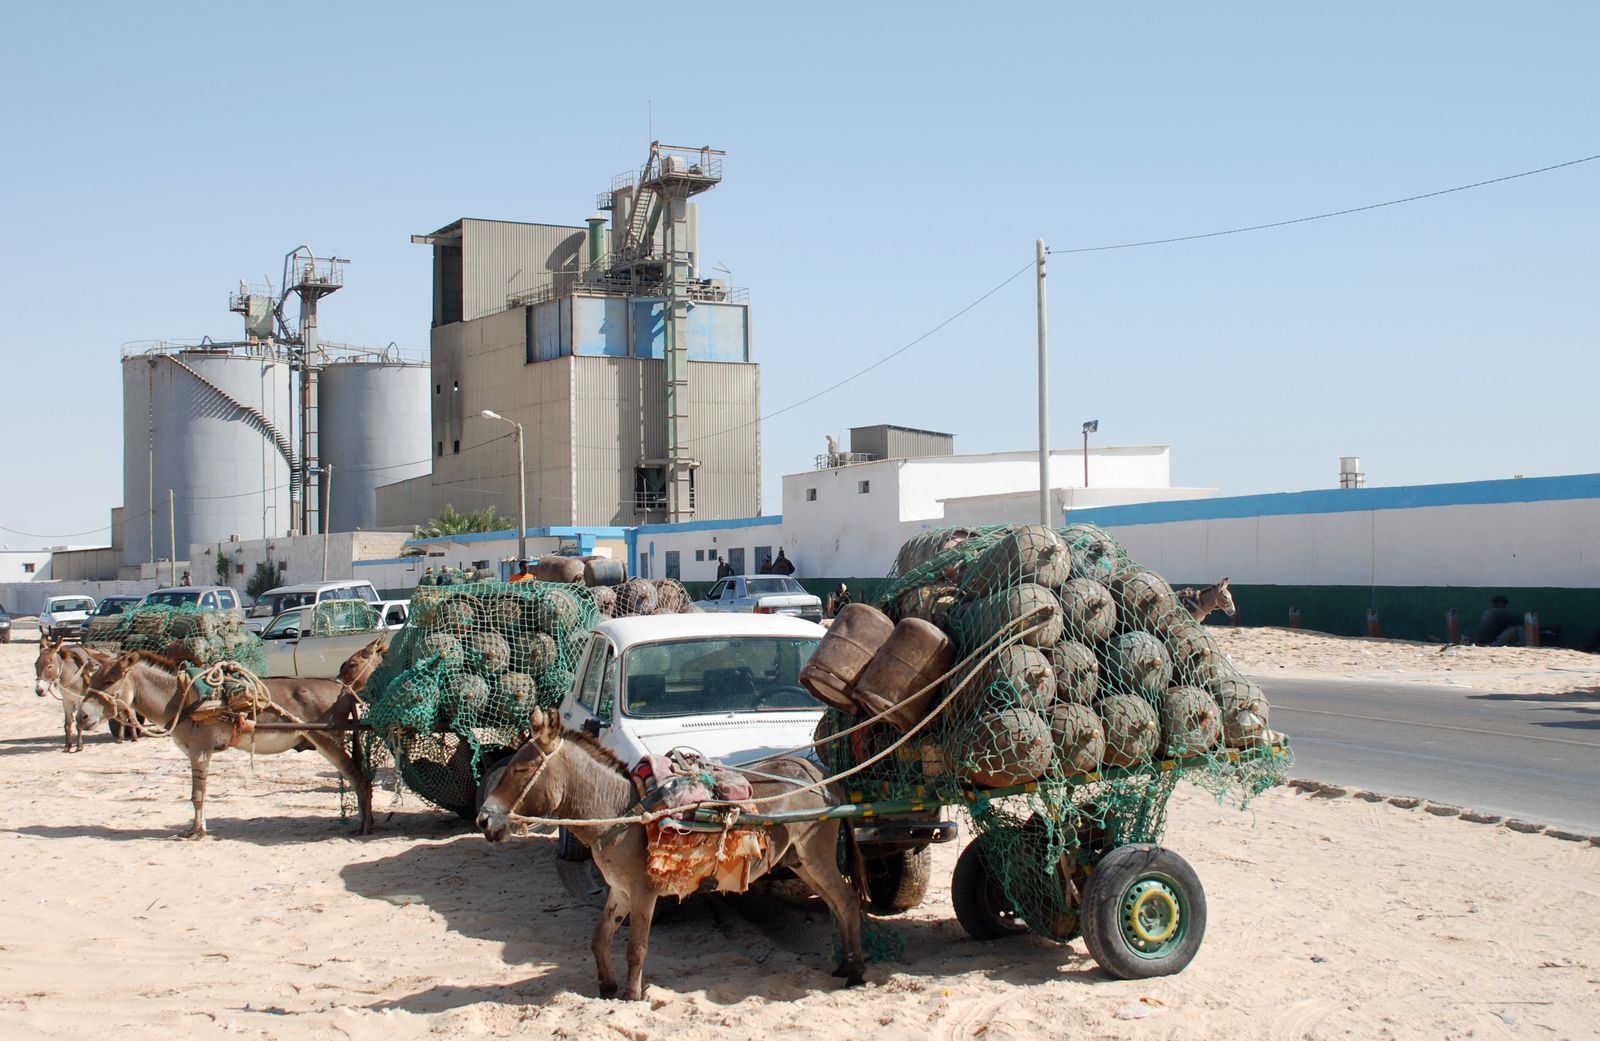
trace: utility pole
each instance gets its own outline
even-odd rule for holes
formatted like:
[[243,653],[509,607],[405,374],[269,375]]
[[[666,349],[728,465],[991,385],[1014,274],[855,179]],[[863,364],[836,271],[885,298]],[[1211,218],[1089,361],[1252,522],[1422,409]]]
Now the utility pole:
[[169,586],[176,586],[175,522],[174,499],[174,492],[169,487]]
[[518,538],[518,565],[527,560],[526,541],[527,518],[526,513],[526,474],[522,424],[507,418],[491,410],[484,409],[480,414],[485,418],[509,423],[515,428],[518,460],[518,491],[519,505]]
[[326,497],[327,508],[322,516],[323,538],[322,580],[326,581],[328,577],[329,539],[329,526],[327,522],[331,513],[331,485],[333,468],[332,464],[325,464],[322,468],[324,493]]
[[1040,510],[1041,524],[1053,528],[1050,505],[1049,450],[1047,360],[1047,333],[1046,246],[1043,238],[1036,240],[1037,294],[1039,453]]

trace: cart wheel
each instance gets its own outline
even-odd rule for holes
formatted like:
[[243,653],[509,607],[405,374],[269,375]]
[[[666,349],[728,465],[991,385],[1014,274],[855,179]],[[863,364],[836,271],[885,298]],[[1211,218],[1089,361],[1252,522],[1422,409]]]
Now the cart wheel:
[[1129,844],[1114,849],[1096,865],[1085,888],[1081,914],[1081,931],[1090,953],[1106,974],[1123,980],[1175,974],[1187,966],[1200,947],[1206,927],[1207,911],[1204,891],[1195,872],[1183,858],[1167,848],[1149,844]]
[[981,838],[968,844],[958,859],[951,881],[951,898],[957,920],[971,937],[978,940],[992,940],[1027,932],[1026,926],[1011,907],[999,886],[991,879],[980,850]]
[[932,867],[932,849],[925,846],[919,849],[896,850],[887,856],[866,861],[865,883],[869,899],[869,908],[874,914],[883,915],[897,914],[915,908],[924,900],[931,877]]

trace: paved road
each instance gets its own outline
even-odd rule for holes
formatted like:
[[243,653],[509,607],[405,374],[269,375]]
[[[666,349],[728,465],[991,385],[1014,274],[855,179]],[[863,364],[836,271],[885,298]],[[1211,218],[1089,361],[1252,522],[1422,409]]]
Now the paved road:
[[1297,757],[1293,775],[1390,794],[1419,796],[1438,802],[1540,822],[1588,834],[1600,834],[1600,695],[1529,695],[1391,683],[1282,679],[1257,675],[1272,706],[1272,726],[1289,734]]

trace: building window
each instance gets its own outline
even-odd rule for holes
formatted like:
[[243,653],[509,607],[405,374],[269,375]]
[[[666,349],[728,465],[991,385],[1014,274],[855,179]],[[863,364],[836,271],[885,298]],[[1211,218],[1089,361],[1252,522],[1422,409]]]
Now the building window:
[[649,559],[647,553],[640,553],[638,556],[638,564],[637,577],[647,579],[650,577],[649,570]]
[[453,454],[460,454],[460,442],[458,438],[453,441]]
[[474,569],[485,570],[489,568],[489,559],[473,561],[472,565]]
[[870,480],[862,480],[858,482],[858,494],[866,494],[870,493]]
[[235,574],[242,575],[245,573],[245,565],[241,562],[237,562],[235,565]]
[[665,578],[677,580],[681,578],[680,571],[680,555],[679,551],[665,551]]
[[442,390],[442,385],[436,384],[435,390],[436,396],[441,394]]
[[36,573],[36,563],[29,562],[22,565],[24,573],[29,574]]
[[809,502],[817,500],[817,488],[807,488],[805,494],[805,500]]
[[459,392],[459,380],[453,380],[453,392]]
[[436,456],[442,457],[443,453],[443,442],[439,440],[436,444]]
[[705,559],[705,550],[695,550],[695,560],[702,563]]

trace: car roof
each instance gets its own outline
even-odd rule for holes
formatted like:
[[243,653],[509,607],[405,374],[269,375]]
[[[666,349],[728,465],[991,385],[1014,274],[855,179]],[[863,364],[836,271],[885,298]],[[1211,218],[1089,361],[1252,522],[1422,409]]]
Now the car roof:
[[76,600],[87,599],[92,601],[96,598],[89,594],[59,594],[47,598],[47,603],[52,603],[63,600]]
[[147,596],[164,593],[201,593],[225,590],[231,592],[235,592],[232,587],[208,585],[193,585],[189,586],[174,586],[158,588],[145,595]]
[[143,595],[117,594],[113,594],[101,598],[100,603],[112,602],[131,601],[137,601],[143,599]]
[[621,652],[636,644],[688,638],[770,636],[804,639],[821,639],[827,631],[819,625],[793,616],[734,613],[697,613],[639,616],[608,620],[596,626],[594,631],[610,638]]
[[331,588],[337,588],[354,585],[371,585],[369,580],[355,578],[337,581],[306,583],[301,583],[272,588],[263,593],[262,596],[290,593],[315,592]]

